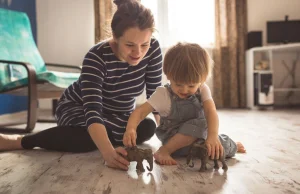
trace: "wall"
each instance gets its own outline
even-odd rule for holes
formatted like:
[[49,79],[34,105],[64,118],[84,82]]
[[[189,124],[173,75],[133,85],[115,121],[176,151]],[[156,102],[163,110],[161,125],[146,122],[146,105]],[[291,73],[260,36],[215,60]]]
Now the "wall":
[[285,16],[285,15],[289,15],[289,19],[292,20],[300,19],[300,10],[299,12],[300,4],[300,0],[263,0],[265,1],[259,0],[248,0],[248,31],[263,31],[263,45],[266,45],[266,23],[267,21],[278,20],[284,20]]
[[32,32],[35,42],[37,42],[37,38],[36,33],[37,33],[36,20],[36,4],[35,0],[25,0],[27,1],[21,0],[1,0],[0,3],[0,8],[3,8],[18,11],[25,12],[28,16],[29,18],[32,31]]
[[[94,44],[94,11],[93,0],[36,0],[37,22],[37,30],[38,48],[45,62],[54,63],[66,64],[78,66],[81,65],[83,58],[88,51]],[[41,100],[40,107],[43,108],[50,108],[50,100]]]

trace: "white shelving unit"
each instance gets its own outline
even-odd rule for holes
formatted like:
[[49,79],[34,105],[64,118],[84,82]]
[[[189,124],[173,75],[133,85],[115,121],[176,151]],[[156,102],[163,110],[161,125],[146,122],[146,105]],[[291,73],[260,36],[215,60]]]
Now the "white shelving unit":
[[[278,65],[278,59],[274,60],[275,56],[284,53],[289,54],[293,53],[294,61],[298,61],[298,72],[300,68],[300,62],[299,64],[300,59],[299,54],[300,56],[300,43],[294,43],[290,44],[287,44],[271,46],[268,46],[252,48],[246,51],[246,81],[247,103],[247,107],[252,109],[254,108],[258,108],[260,105],[255,104],[255,97],[254,92],[255,88],[254,83],[254,77],[255,73],[264,74],[264,73],[272,75],[272,83],[273,87],[270,88],[270,94],[269,98],[270,102],[275,100],[273,94],[277,92],[284,92],[293,91],[295,92],[300,91],[300,85],[292,87],[274,87],[274,81],[278,81],[274,75],[274,74],[278,74],[278,67],[274,68],[274,64]],[[288,68],[283,66],[282,68]],[[276,104],[276,102],[273,103]]]

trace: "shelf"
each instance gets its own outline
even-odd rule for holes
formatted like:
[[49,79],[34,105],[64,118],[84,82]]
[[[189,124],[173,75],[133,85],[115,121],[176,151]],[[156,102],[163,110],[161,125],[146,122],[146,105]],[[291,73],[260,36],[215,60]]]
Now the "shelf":
[[274,91],[277,92],[282,92],[295,91],[300,91],[300,88],[274,88]]
[[291,43],[287,44],[283,44],[267,46],[259,47],[255,47],[248,50],[250,50],[254,52],[271,51],[299,51],[300,47],[300,43]]
[[272,73],[272,70],[253,70],[253,73]]
[[[300,57],[299,58],[300,50],[300,43],[290,43],[292,44],[287,44],[267,46],[252,48],[246,51],[246,81],[247,103],[247,107],[251,108],[255,108],[258,101],[260,100],[263,102],[272,99],[275,105],[281,99],[275,98],[274,94],[278,95],[287,93],[291,92],[300,93],[300,85],[295,85],[295,78],[298,78],[299,75],[294,72],[293,67],[290,63],[293,65],[294,61],[292,60],[298,60],[296,64],[298,74],[298,69]],[[262,90],[261,88],[264,88],[272,84],[272,90],[267,96],[263,96],[259,95]],[[273,84],[281,81],[279,80],[284,78],[283,82],[290,77],[286,77],[289,76],[293,78],[291,83],[285,85],[281,84]],[[280,77],[280,75],[278,75],[282,73],[286,74]],[[262,80],[265,84],[261,84]],[[298,86],[292,88],[291,86]],[[283,63],[284,60],[287,64]],[[292,77],[290,74],[294,74]],[[270,76],[272,80],[270,82]]]

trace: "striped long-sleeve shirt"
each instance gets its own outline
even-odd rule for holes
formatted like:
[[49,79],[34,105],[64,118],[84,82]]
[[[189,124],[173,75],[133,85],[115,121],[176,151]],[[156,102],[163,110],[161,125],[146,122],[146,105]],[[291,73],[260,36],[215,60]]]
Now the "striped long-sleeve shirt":
[[93,47],[86,55],[83,62],[82,71],[79,79],[67,88],[60,99],[56,111],[56,117],[59,125],[75,125],[88,127],[94,123],[100,123],[105,125],[107,129],[112,131],[115,135],[114,139],[117,141],[122,141],[123,134],[125,130],[128,118],[130,114],[135,108],[135,98],[141,94],[146,86],[146,94],[148,99],[159,85],[161,85],[162,73],[162,53],[158,41],[152,37],[148,52],[138,65],[132,67],[126,62],[121,61],[116,57],[107,41],[101,42]]

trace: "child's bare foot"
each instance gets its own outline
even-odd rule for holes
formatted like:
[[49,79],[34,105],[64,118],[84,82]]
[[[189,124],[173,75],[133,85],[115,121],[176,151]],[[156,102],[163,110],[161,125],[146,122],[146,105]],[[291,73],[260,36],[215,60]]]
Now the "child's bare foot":
[[236,142],[237,148],[237,152],[242,153],[246,153],[246,150],[241,142]]
[[162,146],[154,153],[154,157],[156,161],[160,164],[165,165],[176,165],[177,163],[170,155],[167,149],[163,146]]
[[0,134],[0,151],[16,150],[23,149],[23,147],[21,145],[21,140],[23,136],[24,135],[12,135]]

